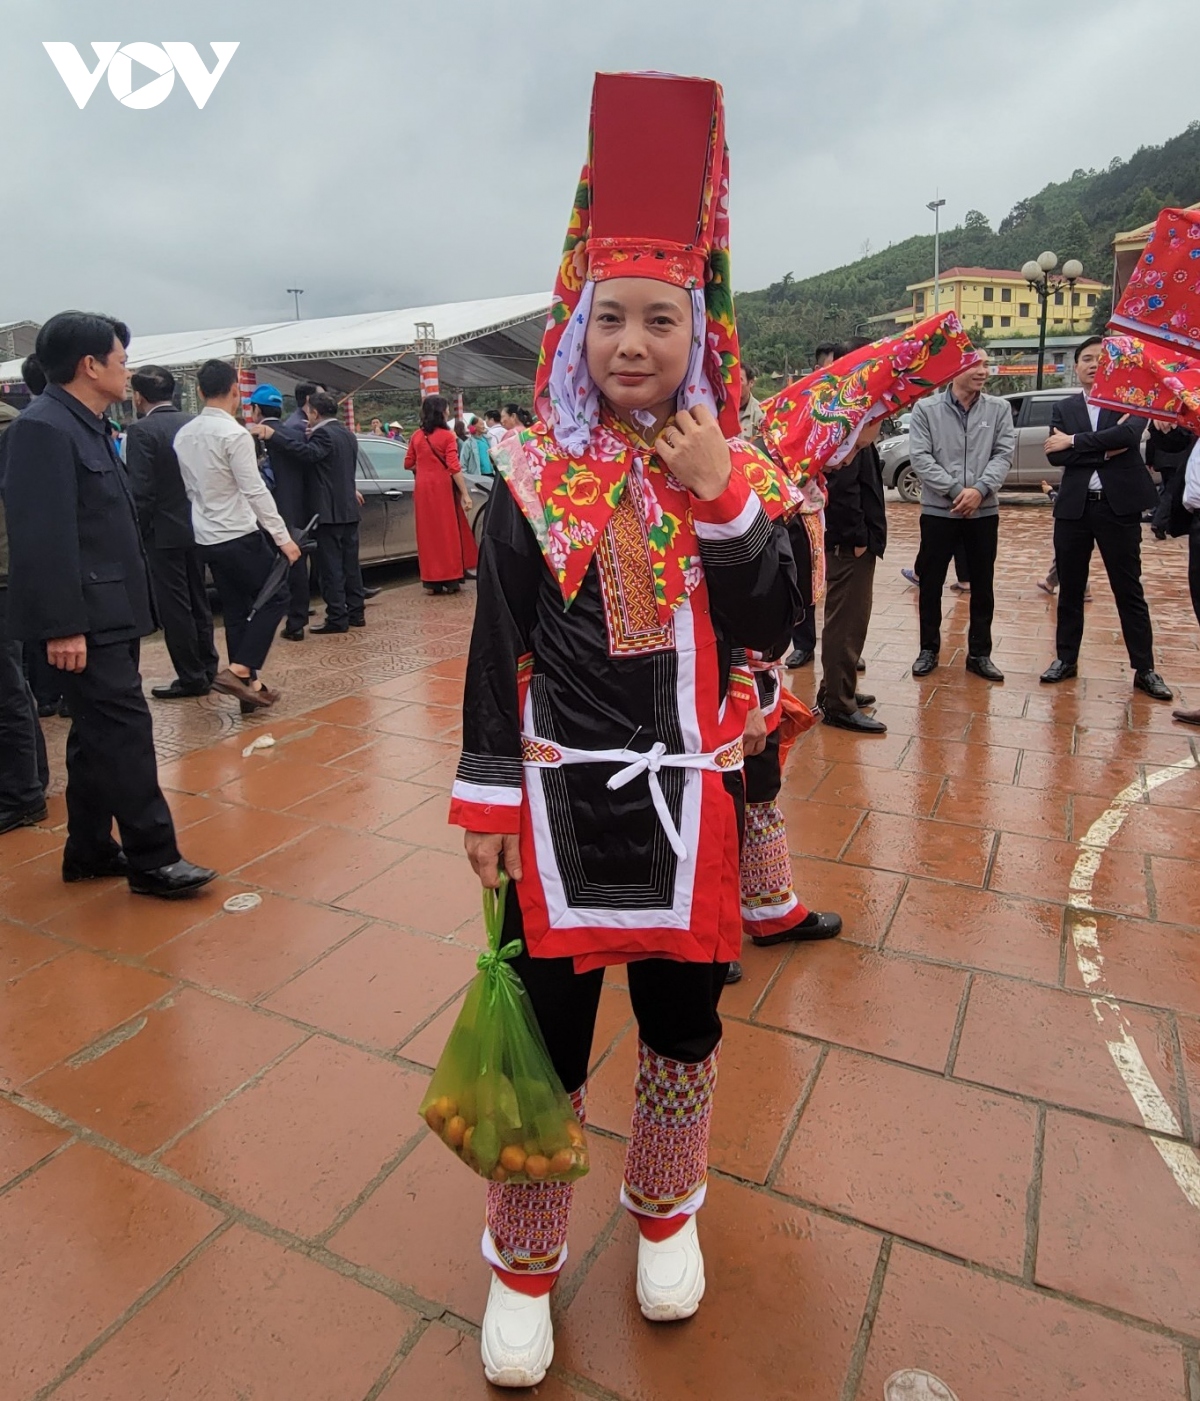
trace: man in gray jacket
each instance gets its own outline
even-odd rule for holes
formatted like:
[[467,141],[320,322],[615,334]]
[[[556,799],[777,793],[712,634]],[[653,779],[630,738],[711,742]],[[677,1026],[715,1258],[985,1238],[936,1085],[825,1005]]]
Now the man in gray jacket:
[[956,377],[945,390],[915,404],[910,427],[911,463],[922,484],[921,544],[916,569],[920,582],[920,652],[911,670],[914,677],[929,675],[939,664],[942,591],[948,567],[959,543],[965,551],[970,583],[970,617],[966,668],[987,680],[1001,682],[1005,678],[991,659],[991,627],[994,610],[993,580],[998,538],[998,492],[1011,467],[1016,435],[1008,402],[982,392],[990,371],[986,357]]

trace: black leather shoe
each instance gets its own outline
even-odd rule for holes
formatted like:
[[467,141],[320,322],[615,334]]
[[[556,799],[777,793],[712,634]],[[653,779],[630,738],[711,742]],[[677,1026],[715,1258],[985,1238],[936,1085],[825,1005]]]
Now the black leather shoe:
[[40,718],[48,718],[59,714],[60,701],[42,702],[37,704],[37,713]]
[[297,629],[286,628],[281,631],[280,637],[285,640],[296,642],[304,641],[306,630],[303,626]]
[[922,649],[919,653],[911,668],[912,677],[921,677],[931,674],[939,665],[939,656],[937,652],[930,649]]
[[364,586],[363,591],[363,595],[365,599],[369,599],[378,595],[382,591],[380,586]]
[[993,682],[1004,682],[1004,676],[989,656],[968,656],[965,662],[966,670],[975,674],[986,680]]
[[324,623],[311,629],[313,635],[343,634],[349,632],[349,625],[331,625]]
[[734,960],[729,963],[725,977],[725,985],[735,984],[741,981],[743,976],[743,970],[740,961]]
[[36,806],[6,814],[0,814],[0,835],[20,828],[34,825],[46,819],[48,812],[46,804],[43,802]]
[[1173,693],[1158,673],[1151,669],[1136,672],[1133,683],[1134,687],[1142,691],[1156,700],[1169,701],[1173,699]]
[[856,703],[859,707],[873,706],[876,702],[876,698],[874,695],[865,693],[856,693],[855,699]]
[[203,696],[209,694],[212,686],[206,685],[189,685],[177,679],[168,685],[152,687],[151,693],[154,699],[168,700]]
[[123,851],[118,850],[115,854],[98,864],[82,865],[64,857],[62,868],[62,878],[65,883],[75,883],[87,880],[127,877],[129,873],[128,861]]
[[811,650],[803,651],[797,648],[788,655],[785,662],[785,667],[790,670],[802,668],[812,662],[814,654]]
[[823,714],[822,719],[824,724],[860,733],[881,735],[887,732],[887,725],[871,716],[866,715],[860,709],[848,714],[829,712]]
[[790,929],[773,934],[759,937],[752,936],[752,943],[759,947],[768,947],[786,942],[814,941],[836,937],[842,931],[843,923],[840,914],[811,911],[805,919]]
[[351,618],[349,621],[349,626],[353,628],[365,628],[367,625],[365,618]]
[[1047,684],[1053,684],[1077,677],[1077,664],[1065,662],[1057,658],[1040,676],[1040,682]]
[[133,893],[150,895],[166,899],[180,898],[196,891],[216,878],[216,871],[196,865],[182,858],[174,863],[149,871],[128,871],[129,888]]
[[865,673],[867,669],[866,663],[861,656],[856,663],[856,671],[860,673]]

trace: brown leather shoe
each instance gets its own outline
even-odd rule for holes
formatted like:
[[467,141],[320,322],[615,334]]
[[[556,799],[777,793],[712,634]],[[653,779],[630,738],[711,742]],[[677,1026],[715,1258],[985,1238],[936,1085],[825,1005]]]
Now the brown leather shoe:
[[1177,709],[1172,712],[1173,718],[1182,722],[1195,725],[1200,725],[1200,709],[1187,710]]
[[254,700],[240,700],[240,708],[242,714],[254,713],[260,709],[272,706],[279,700],[281,692],[271,688],[264,683],[256,691],[252,686],[251,689]]
[[262,694],[251,689],[245,680],[234,673],[228,668],[223,668],[215,677],[212,684],[214,690],[236,697],[244,705],[249,704],[253,709],[265,708],[271,704]]

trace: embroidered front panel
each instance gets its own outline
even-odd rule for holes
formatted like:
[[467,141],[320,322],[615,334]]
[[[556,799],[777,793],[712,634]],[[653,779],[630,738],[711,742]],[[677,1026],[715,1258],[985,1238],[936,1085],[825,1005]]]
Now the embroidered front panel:
[[644,500],[638,472],[630,475],[620,500],[601,536],[596,558],[608,632],[610,656],[637,655],[672,649],[674,645],[674,622],[660,623],[650,562],[650,553],[645,521]]
[[716,1083],[719,1047],[705,1060],[697,1063],[678,1062],[655,1054],[645,1043],[639,1041],[639,1062],[632,1129],[625,1163],[624,1190],[629,1204],[640,1214],[657,1217],[674,1216],[706,1183],[712,1103]]
[[745,914],[789,904],[794,901],[791,863],[784,817],[776,803],[747,803],[745,839],[741,856],[741,904]]

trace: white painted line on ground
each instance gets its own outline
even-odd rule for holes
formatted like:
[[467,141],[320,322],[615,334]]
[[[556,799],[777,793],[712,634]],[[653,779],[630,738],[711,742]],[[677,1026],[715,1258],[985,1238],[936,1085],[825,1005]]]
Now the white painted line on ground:
[[[1191,1145],[1178,1141],[1183,1129],[1150,1071],[1118,1003],[1107,997],[1094,996],[1091,1003],[1112,1058],[1151,1136],[1156,1148],[1187,1200],[1200,1211],[1200,1160]],[[1091,903],[1094,880],[1106,850],[1121,828],[1131,808],[1158,787],[1200,767],[1192,757],[1144,776],[1118,793],[1109,808],[1093,823],[1079,844],[1079,853],[1071,874],[1069,889],[1071,930],[1077,965],[1085,987],[1092,988],[1102,980],[1105,960]]]

